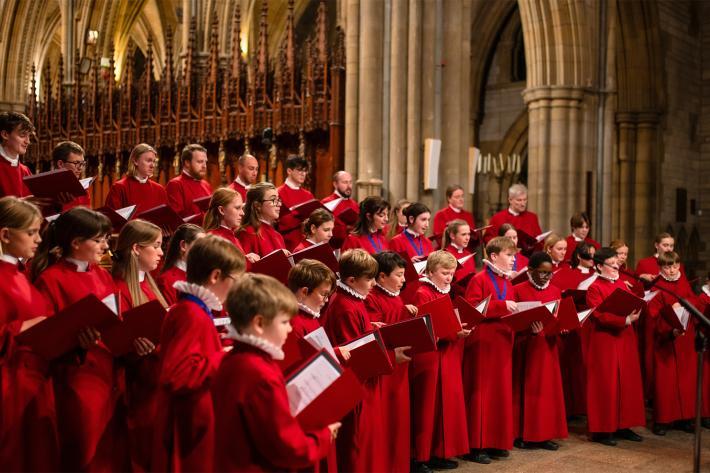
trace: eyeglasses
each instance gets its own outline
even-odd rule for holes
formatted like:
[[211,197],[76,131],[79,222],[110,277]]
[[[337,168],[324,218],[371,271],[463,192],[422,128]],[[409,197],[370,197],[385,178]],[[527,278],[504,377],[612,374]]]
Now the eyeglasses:
[[107,243],[109,240],[109,238],[106,234],[105,236],[93,238],[91,238],[91,240],[98,244]]
[[282,204],[282,200],[278,197],[271,197],[273,198],[261,200],[261,202],[268,202],[272,204],[270,205],[277,206]]
[[81,169],[86,167],[86,161],[65,161],[65,164],[70,164],[74,166],[78,169]]

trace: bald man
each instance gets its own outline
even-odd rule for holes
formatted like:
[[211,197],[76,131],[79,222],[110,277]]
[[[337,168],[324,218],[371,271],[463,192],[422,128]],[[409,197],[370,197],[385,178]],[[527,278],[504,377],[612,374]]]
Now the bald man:
[[[332,210],[335,217],[335,224],[333,232],[333,236],[330,242],[334,248],[339,249],[342,245],[347,235],[353,230],[354,223],[347,224],[340,216],[349,222],[353,221],[346,215],[352,216],[352,211],[354,211],[356,216],[359,215],[359,204],[351,198],[353,189],[352,185],[353,181],[351,174],[345,171],[338,171],[333,176],[333,181],[334,193],[320,201],[327,207],[331,207],[328,203],[338,200],[339,201]],[[343,213],[349,210],[348,215]]]
[[241,195],[243,202],[246,202],[246,193],[249,187],[255,183],[257,179],[259,167],[257,159],[253,156],[249,154],[245,154],[239,157],[237,165],[238,171],[236,179],[228,186],[232,189],[236,191]]

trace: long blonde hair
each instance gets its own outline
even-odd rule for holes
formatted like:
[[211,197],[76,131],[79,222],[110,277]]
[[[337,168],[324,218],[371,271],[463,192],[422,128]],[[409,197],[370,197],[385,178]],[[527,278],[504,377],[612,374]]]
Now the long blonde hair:
[[[119,234],[115,250],[113,254],[114,261],[112,269],[112,274],[115,279],[120,279],[126,282],[134,307],[136,307],[149,301],[140,287],[138,259],[133,251],[133,245],[151,245],[161,236],[161,230],[158,226],[143,220],[137,219],[130,221],[124,226]],[[151,275],[146,271],[145,277],[156,298],[164,307],[168,305]]]
[[[41,221],[42,217],[41,213],[37,206],[28,201],[12,196],[7,196],[0,199],[0,228],[8,228],[16,230],[25,230],[31,227],[37,218]],[[0,241],[0,255],[4,254],[3,253],[2,243]]]
[[219,210],[220,207],[224,207],[228,205],[237,197],[241,197],[238,192],[230,188],[224,187],[218,189],[213,193],[207,210],[203,220],[203,229],[207,231],[219,228],[223,217]]
[[141,155],[150,152],[154,154],[157,160],[158,154],[155,148],[145,143],[142,143],[135,146],[132,150],[128,160],[127,175],[135,178],[137,171],[136,165],[135,163]]

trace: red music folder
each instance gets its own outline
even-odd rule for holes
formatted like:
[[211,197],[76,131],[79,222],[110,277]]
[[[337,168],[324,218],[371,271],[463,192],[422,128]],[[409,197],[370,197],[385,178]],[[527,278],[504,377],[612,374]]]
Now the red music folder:
[[156,347],[160,341],[160,335],[163,322],[166,314],[166,310],[159,301],[154,300],[124,312],[122,315],[123,321],[119,324],[113,326],[107,330],[102,335],[102,340],[115,356],[123,356],[134,351],[133,343],[135,339],[140,337],[149,339]]
[[137,215],[136,218],[145,220],[159,226],[165,234],[172,234],[181,225],[185,222],[172,208],[165,204],[149,209]]
[[286,215],[290,213],[294,214],[298,219],[302,221],[308,218],[314,210],[321,208],[327,209],[321,202],[315,199],[311,199],[301,203],[289,208],[283,205],[280,212],[280,216]]
[[588,309],[580,311],[579,312],[574,301],[571,297],[566,297],[561,300],[557,313],[556,320],[547,327],[545,329],[546,334],[551,335],[557,334],[563,331],[572,331],[581,327],[593,310]]
[[455,307],[458,311],[460,321],[467,324],[466,328],[471,329],[485,319],[491,296],[488,296],[487,298],[475,305],[471,303],[461,296],[457,296],[454,302]]
[[637,310],[642,309],[645,305],[644,300],[622,289],[616,288],[595,310],[599,312],[607,312],[621,317],[625,317]]
[[332,248],[328,243],[320,243],[291,254],[294,263],[297,263],[303,259],[310,259],[319,261],[323,263],[335,273],[339,273],[339,265]]
[[475,253],[472,254],[459,259],[457,259],[457,270],[455,271],[453,280],[458,284],[465,287],[472,276],[475,275],[476,270],[475,261]]
[[209,206],[212,196],[210,195],[206,196],[204,196],[193,200],[193,204],[197,206],[202,214],[206,213],[209,207]]
[[[34,197],[43,198],[56,199],[57,195],[61,193],[66,193],[78,197],[86,195],[86,189],[72,171],[68,169],[56,169],[49,171],[30,175],[23,177],[23,181]],[[90,184],[90,180],[85,182]]]
[[539,306],[517,312],[501,317],[501,321],[509,325],[512,330],[516,332],[520,332],[529,329],[531,324],[535,322],[542,322],[544,327],[555,321],[555,315],[559,305],[559,301],[546,302]]
[[353,409],[362,399],[365,395],[365,390],[352,370],[342,368],[333,357],[323,350],[311,357],[289,376],[286,380],[286,390],[288,395],[290,411],[305,431],[312,431],[319,430],[335,422],[339,421]]
[[519,284],[528,280],[527,271],[528,273],[528,269],[529,268],[525,267],[514,273],[513,274],[511,278],[511,285],[515,286],[513,285]]
[[688,312],[685,308],[681,307],[676,311],[671,305],[665,305],[660,312],[661,315],[668,324],[674,329],[682,331],[686,330],[689,322],[690,316]]
[[382,339],[386,347],[391,350],[398,347],[409,346],[413,347],[407,352],[412,354],[436,351],[436,343],[430,315],[425,315],[420,317],[416,317],[384,326],[379,329]]
[[136,205],[133,205],[114,210],[108,207],[102,207],[95,210],[106,216],[111,221],[113,233],[118,233],[123,227],[133,216],[137,207]]
[[518,237],[518,246],[523,252],[528,253],[535,251],[540,251],[543,249],[544,239],[553,232],[549,231],[536,236],[532,236],[522,230],[518,229],[517,231]]
[[86,327],[92,327],[103,333],[110,328],[120,323],[120,318],[103,302],[93,294],[89,294],[84,298],[60,311],[16,336],[17,343],[30,346],[34,352],[42,356],[48,360],[52,360],[74,349],[79,346],[78,335],[80,331]]
[[376,330],[363,335],[340,346],[350,352],[350,359],[345,363],[358,377],[363,382],[372,377],[389,374],[393,372],[393,367],[385,346],[380,335],[379,331]]
[[256,273],[265,274],[273,277],[285,285],[287,285],[288,278],[288,274],[293,265],[293,264],[283,249],[278,249],[266,255],[256,262],[251,265],[251,272]]
[[577,308],[582,308],[586,307],[586,300],[587,290],[585,290],[574,288],[576,289],[567,289],[562,292],[562,297],[571,299],[574,303]]
[[357,222],[359,218],[359,213],[353,209],[349,207],[334,216],[346,225],[350,226],[354,226]]
[[448,294],[434,300],[424,303],[418,307],[418,314],[422,315],[429,314],[431,317],[435,336],[438,338],[453,340],[457,339],[457,333],[461,331],[462,327],[456,315],[452,301]]
[[294,336],[292,332],[288,337],[282,348],[284,355],[284,359],[277,362],[283,373],[288,373],[321,350],[318,350],[302,338]]

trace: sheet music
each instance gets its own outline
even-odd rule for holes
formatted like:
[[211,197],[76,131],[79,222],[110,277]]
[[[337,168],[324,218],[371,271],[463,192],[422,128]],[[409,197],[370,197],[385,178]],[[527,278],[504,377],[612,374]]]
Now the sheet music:
[[589,288],[592,284],[598,277],[598,273],[594,273],[594,274],[580,283],[577,288],[579,290],[588,290]]
[[553,233],[552,230],[551,230],[541,234],[536,237],[536,241],[539,242],[543,241],[548,236]]
[[341,346],[349,351],[350,351],[367,344],[376,341],[376,338],[373,332],[367,335],[355,340],[347,344]]
[[424,272],[426,268],[427,262],[426,258],[425,260],[413,263],[414,268],[417,273],[417,274],[422,275]]
[[80,178],[80,183],[85,191],[91,185],[95,179],[95,177],[89,177],[81,179]]
[[310,364],[303,369],[289,381],[286,386],[287,393],[289,400],[289,407],[292,415],[296,416],[333,383],[340,377],[341,373],[326,357],[321,354],[314,359]]
[[319,350],[326,349],[333,358],[337,359],[334,349],[323,327],[319,327],[319,328],[305,335],[304,339],[317,349]]
[[486,299],[482,301],[474,308],[481,314],[484,314],[487,308],[487,307],[489,300],[490,299]]
[[516,313],[525,311],[536,307],[539,307],[543,304],[539,301],[526,301],[522,302],[517,302],[517,308],[514,312]]
[[47,217],[45,217],[45,221],[49,223],[57,219],[61,214],[55,214]]
[[679,321],[683,327],[683,330],[687,330],[687,326],[689,321],[690,314],[689,313],[685,308],[681,306],[673,309]]
[[644,301],[648,303],[649,302],[657,295],[659,291],[652,291],[648,290],[646,291],[645,292],[643,298]]
[[232,322],[230,317],[215,317],[213,320],[214,324],[216,327],[220,327],[228,325]]
[[132,215],[136,207],[136,205],[132,205],[116,210],[115,212],[119,215],[126,220],[128,220]]
[[594,309],[588,309],[577,313],[578,319],[580,324],[582,324],[588,317],[592,311]]
[[116,294],[112,293],[100,301],[105,304],[114,314],[118,315],[118,300]]
[[457,260],[460,265],[463,265],[469,260],[475,256],[475,253],[472,253],[472,254],[461,258]]
[[343,198],[341,197],[324,204],[323,204],[332,214],[334,211],[336,207],[342,202]]

